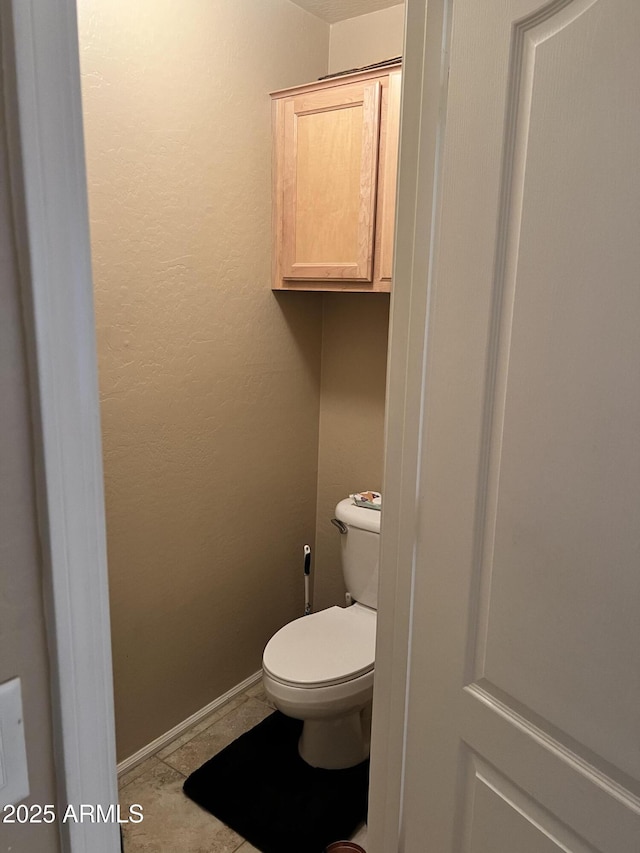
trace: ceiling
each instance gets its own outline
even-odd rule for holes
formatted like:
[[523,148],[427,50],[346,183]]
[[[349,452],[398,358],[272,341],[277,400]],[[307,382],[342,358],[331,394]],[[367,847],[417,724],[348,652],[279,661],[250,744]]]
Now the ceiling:
[[404,0],[293,0],[294,3],[330,24],[401,4]]

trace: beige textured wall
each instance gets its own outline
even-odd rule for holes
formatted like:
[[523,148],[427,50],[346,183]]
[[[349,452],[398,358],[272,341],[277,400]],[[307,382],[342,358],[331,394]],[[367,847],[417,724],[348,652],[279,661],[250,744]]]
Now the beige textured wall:
[[[344,603],[344,588],[340,566],[339,535],[330,522],[337,501],[354,491],[382,488],[385,388],[389,306],[389,296],[384,294],[333,294],[324,296],[321,402],[318,465],[318,488],[314,582],[314,609]],[[331,25],[330,71],[334,72],[367,64],[401,54],[404,28],[404,4]]]
[[[0,70],[0,426],[0,684],[18,675],[21,679],[25,731],[31,796],[24,802],[30,804],[56,803],[52,745],[49,673],[42,598],[42,574],[34,489],[33,441],[19,284],[14,249],[15,242],[9,192],[4,110],[2,102],[3,83]],[[18,853],[55,853],[59,850],[58,831],[56,825],[38,824],[19,825],[2,824],[0,828],[0,848]]]
[[324,309],[319,447],[316,549],[314,564],[314,610],[337,604],[344,605],[344,588],[341,571],[339,533],[330,522],[337,502],[352,492],[366,489],[381,490],[384,446],[384,413],[389,303],[389,294],[337,294],[324,295]]
[[313,79],[327,71],[329,26],[285,0],[79,0],[79,19],[102,410],[118,752],[122,760],[260,668],[263,645],[278,627],[302,613],[301,546],[315,535],[321,329],[321,296],[286,293],[276,298],[270,291],[271,128],[269,91]]
[[334,73],[349,69],[363,66],[401,55],[403,50],[404,16],[404,3],[395,6],[332,24],[331,29],[329,64],[329,73]]

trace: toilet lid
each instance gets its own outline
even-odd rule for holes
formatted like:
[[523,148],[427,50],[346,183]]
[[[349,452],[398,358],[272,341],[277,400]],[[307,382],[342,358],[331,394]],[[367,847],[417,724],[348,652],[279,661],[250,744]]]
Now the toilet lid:
[[357,604],[347,608],[333,607],[298,619],[286,625],[275,634],[266,646],[263,657],[263,666],[268,675],[285,684],[309,687],[326,686],[345,682],[373,670],[375,655],[376,611]]

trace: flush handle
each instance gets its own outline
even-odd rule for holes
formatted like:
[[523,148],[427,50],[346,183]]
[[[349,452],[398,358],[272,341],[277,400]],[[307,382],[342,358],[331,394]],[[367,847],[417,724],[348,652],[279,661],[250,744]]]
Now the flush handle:
[[334,526],[338,528],[339,532],[344,535],[348,532],[348,527],[343,522],[336,518],[331,518],[331,522]]

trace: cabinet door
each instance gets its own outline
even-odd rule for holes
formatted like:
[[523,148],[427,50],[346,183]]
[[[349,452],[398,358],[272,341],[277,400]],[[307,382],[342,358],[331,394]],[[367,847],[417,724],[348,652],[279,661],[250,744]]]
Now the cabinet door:
[[390,290],[392,277],[396,201],[397,169],[399,137],[401,85],[401,71],[390,73],[388,84],[383,95],[382,120],[380,151],[380,173],[378,193],[375,260],[375,280],[379,290]]
[[380,82],[376,80],[302,94],[283,101],[284,119],[282,251],[282,278],[287,279],[305,279],[371,281],[372,276],[380,114]]

